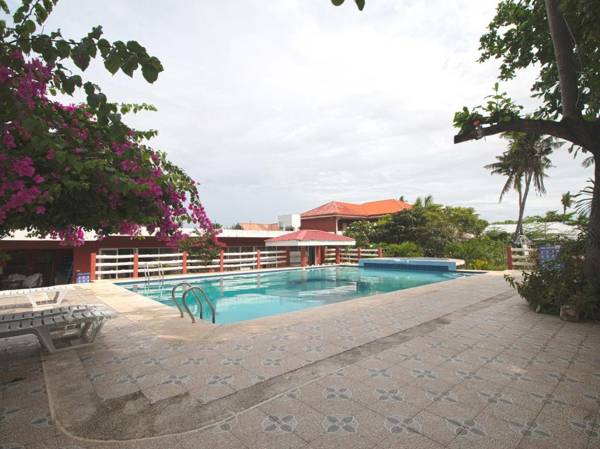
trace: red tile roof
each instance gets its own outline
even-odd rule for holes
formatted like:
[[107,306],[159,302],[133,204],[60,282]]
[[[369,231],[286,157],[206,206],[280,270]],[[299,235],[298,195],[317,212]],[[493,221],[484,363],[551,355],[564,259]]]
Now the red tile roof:
[[326,216],[341,216],[362,217],[366,218],[386,215],[396,213],[412,207],[409,203],[400,200],[392,199],[373,201],[360,204],[332,201],[316,208],[302,213],[301,217],[306,218]]
[[318,230],[302,230],[269,239],[264,243],[283,241],[325,241],[329,242],[334,241],[347,242],[355,240],[353,239],[342,235],[338,235],[334,233]]

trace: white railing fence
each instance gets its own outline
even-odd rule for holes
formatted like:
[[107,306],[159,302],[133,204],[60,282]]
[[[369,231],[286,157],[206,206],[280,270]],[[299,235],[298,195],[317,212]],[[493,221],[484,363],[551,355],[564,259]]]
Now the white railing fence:
[[109,254],[92,254],[91,269],[91,279],[103,279],[130,278],[174,274],[180,274],[217,271],[228,271],[283,267],[288,265],[288,256],[286,250],[274,250],[238,252],[222,250],[217,258],[211,260],[207,263],[203,260],[191,257],[186,253],[169,253],[155,254],[137,253],[121,255]]
[[507,253],[508,267],[509,269],[524,270],[532,269],[536,265],[537,261],[537,252],[536,248],[519,248],[507,247]]
[[353,248],[346,248],[340,250],[340,263],[358,263],[359,259],[364,258],[369,258],[380,257],[380,253],[379,249]]
[[[92,254],[90,279],[112,279],[146,277],[179,274],[210,272],[239,271],[254,269],[286,267],[290,265],[290,255],[288,250],[279,250],[273,249],[245,251],[229,251],[225,249],[220,251],[219,256],[207,262],[181,252],[165,253],[150,253],[112,254],[108,253]],[[357,263],[360,258],[380,257],[381,252],[377,249],[345,248],[327,248],[323,256],[323,264],[348,263]]]

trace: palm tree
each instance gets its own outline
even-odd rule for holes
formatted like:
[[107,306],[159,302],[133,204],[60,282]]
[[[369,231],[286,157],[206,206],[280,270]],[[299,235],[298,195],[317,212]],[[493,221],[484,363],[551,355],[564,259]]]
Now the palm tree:
[[569,191],[561,195],[561,203],[563,207],[563,216],[566,216],[566,210],[572,207],[573,203],[573,196]]
[[547,177],[546,170],[552,167],[549,157],[554,148],[561,146],[563,142],[557,142],[551,137],[542,138],[538,135],[522,133],[508,133],[502,136],[509,140],[508,149],[500,156],[496,156],[497,162],[484,166],[494,174],[500,174],[507,178],[500,195],[500,202],[506,193],[513,189],[518,193],[519,215],[513,239],[515,243],[523,233],[523,220],[525,207],[532,182],[535,190],[539,195],[545,194],[544,178]]
[[414,207],[421,208],[419,207],[427,208],[433,206],[434,204],[432,195],[428,195],[423,198],[419,197],[415,200]]

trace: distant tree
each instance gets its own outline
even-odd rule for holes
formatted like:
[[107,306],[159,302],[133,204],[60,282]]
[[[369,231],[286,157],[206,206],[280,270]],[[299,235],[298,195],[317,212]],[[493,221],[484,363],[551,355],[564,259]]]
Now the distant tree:
[[374,223],[367,220],[359,220],[354,222],[353,222],[345,229],[344,234],[346,236],[352,238],[356,241],[356,246],[360,248],[366,248],[370,246],[374,231],[375,225]]
[[516,241],[523,233],[523,220],[526,203],[532,183],[538,194],[545,194],[544,179],[547,175],[546,170],[552,166],[549,156],[557,145],[551,137],[543,138],[532,134],[516,133],[505,134],[509,142],[508,150],[496,158],[497,162],[484,166],[494,174],[498,174],[506,177],[506,181],[501,191],[500,202],[507,192],[513,189],[518,193],[518,218],[513,240]]
[[473,208],[465,207],[451,207],[447,206],[445,209],[445,213],[448,220],[457,230],[459,239],[463,239],[469,235],[474,236],[480,236],[489,223],[487,221],[480,218]]
[[425,256],[443,256],[446,245],[451,242],[465,239],[470,235],[479,235],[487,225],[486,221],[480,219],[473,208],[444,206],[434,203],[432,196],[417,200],[411,209],[404,210],[396,214],[387,216],[378,221],[372,233],[372,243],[399,244],[405,242],[413,242],[423,249]]
[[428,195],[424,197],[423,198],[419,197],[415,200],[414,206],[419,207],[429,207],[433,205],[434,204],[433,197],[432,195]]
[[573,197],[569,191],[561,195],[561,203],[563,207],[563,215],[567,215],[566,214],[567,209],[571,208],[573,204]]

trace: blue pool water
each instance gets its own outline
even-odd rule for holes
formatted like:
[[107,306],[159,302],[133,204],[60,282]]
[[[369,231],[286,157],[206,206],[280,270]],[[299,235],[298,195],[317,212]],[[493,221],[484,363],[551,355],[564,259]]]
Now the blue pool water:
[[[316,269],[275,271],[256,274],[217,276],[219,277],[187,278],[184,281],[204,289],[216,308],[216,324],[231,323],[306,309],[332,303],[444,281],[470,275],[458,272],[433,272],[347,267],[325,267]],[[124,283],[120,285],[128,289],[172,307],[176,307],[171,298],[171,289],[185,279],[149,283]],[[197,315],[199,310],[189,294],[188,303],[192,311]],[[211,315],[205,306],[204,320],[211,320]],[[177,294],[182,295],[183,288]]]

